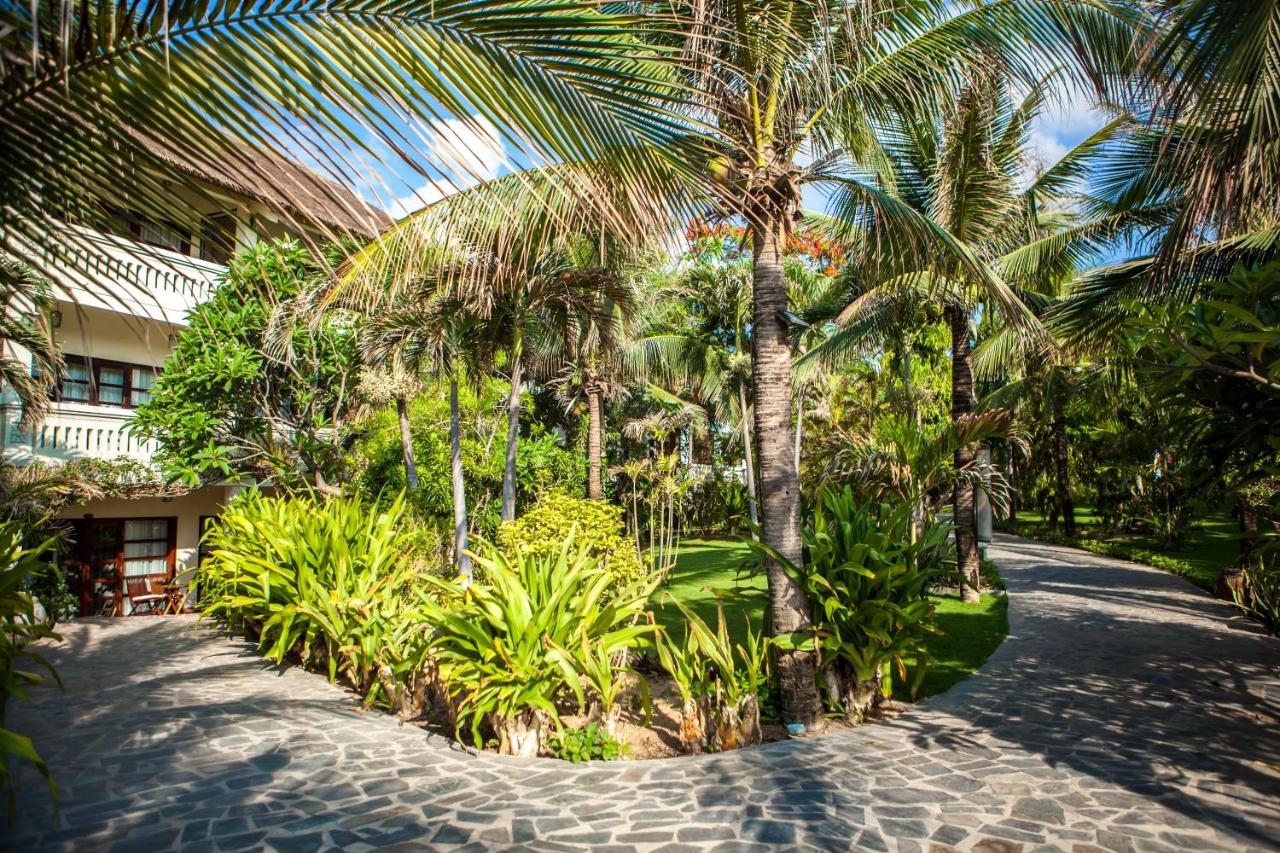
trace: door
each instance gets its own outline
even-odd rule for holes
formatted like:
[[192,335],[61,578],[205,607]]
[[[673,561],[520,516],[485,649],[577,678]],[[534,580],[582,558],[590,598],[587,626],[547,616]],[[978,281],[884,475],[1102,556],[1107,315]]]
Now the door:
[[87,523],[83,545],[88,576],[87,588],[89,592],[90,614],[111,615],[120,615],[123,583],[121,576],[121,544],[123,540],[123,521],[118,519],[94,519]]

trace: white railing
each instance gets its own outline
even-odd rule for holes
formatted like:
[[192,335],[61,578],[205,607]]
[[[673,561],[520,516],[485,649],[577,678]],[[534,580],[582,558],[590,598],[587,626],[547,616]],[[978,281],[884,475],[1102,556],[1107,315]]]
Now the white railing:
[[48,417],[31,432],[19,430],[20,407],[12,405],[0,406],[0,437],[3,441],[3,457],[6,462],[20,465],[35,461],[62,462],[80,458],[114,459],[124,457],[141,462],[149,462],[157,449],[155,442],[134,434],[126,425],[133,412],[128,410],[69,403],[57,403]]
[[24,244],[18,255],[51,279],[54,286],[54,296],[76,303],[171,323],[183,323],[188,312],[197,304],[208,299],[226,267],[80,226],[51,222],[50,226],[57,236],[40,247]]

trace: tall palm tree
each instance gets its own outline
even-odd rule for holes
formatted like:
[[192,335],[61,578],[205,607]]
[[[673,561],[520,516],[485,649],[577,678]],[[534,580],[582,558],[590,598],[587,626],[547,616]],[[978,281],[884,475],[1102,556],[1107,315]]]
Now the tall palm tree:
[[[938,300],[951,342],[951,418],[957,423],[974,413],[976,402],[972,356],[974,320],[978,314],[988,326],[998,317],[1004,346],[1025,354],[1042,353],[1053,344],[1040,324],[1030,321],[1044,305],[1042,295],[1070,277],[1077,265],[1102,251],[1126,231],[1148,221],[1136,211],[1092,215],[1073,206],[1080,178],[1128,123],[1123,119],[1114,120],[1020,188],[1030,158],[1029,142],[1032,123],[1045,104],[1043,83],[1017,104],[1010,98],[1006,81],[987,72],[973,76],[957,101],[941,114],[905,114],[886,123],[879,131],[892,178],[906,204],[947,232],[971,261],[987,271],[979,277],[961,268],[953,254],[916,269],[898,268],[881,281],[866,275],[851,276],[854,298],[838,317],[842,330],[814,350],[813,357],[829,360],[850,349],[897,334],[912,325],[904,315],[926,300]],[[973,482],[957,480],[953,502],[958,565],[971,584],[964,594],[976,598],[979,563]],[[958,471],[972,467],[976,448],[957,445],[953,464]]]
[[[690,27],[684,44],[698,81],[698,102],[714,129],[710,169],[720,210],[745,220],[750,234],[753,264],[753,379],[766,545],[794,564],[801,563],[800,498],[792,435],[791,355],[782,251],[806,183],[823,183],[833,190],[834,211],[846,231],[872,227],[878,238],[863,243],[879,255],[941,253],[953,258],[955,270],[982,281],[1011,308],[1017,301],[947,230],[903,204],[887,186],[866,178],[879,172],[885,158],[873,132],[876,119],[894,108],[936,108],[954,93],[957,78],[973,68],[997,68],[1030,83],[1052,67],[1066,65],[1080,82],[1102,91],[1110,83],[1104,76],[1133,64],[1128,50],[1142,24],[1127,4],[1079,2],[910,3],[906,14],[870,12],[863,4],[722,0],[697,5],[698,26]],[[805,596],[776,560],[767,561],[773,630],[796,641],[778,656],[786,721],[821,726],[820,703],[814,686],[816,654],[809,649],[810,611]],[[797,162],[803,154],[813,158],[807,167]],[[864,169],[861,173],[846,168],[851,161]]]
[[[447,378],[449,387],[451,478],[454,525],[454,557],[459,573],[469,579],[471,575],[471,561],[467,551],[469,526],[461,448],[459,380],[468,373],[478,375],[477,362],[487,355],[482,349],[468,346],[467,342],[479,325],[465,301],[437,281],[425,280],[418,287],[401,292],[384,304],[360,331],[361,351],[366,359],[378,363],[397,365],[417,377],[430,366]],[[409,482],[410,490],[416,489],[411,430],[403,394],[396,397],[407,474],[413,475]]]
[[[1000,0],[975,5],[916,0],[890,10],[871,9],[859,2],[812,3],[789,0],[715,0],[676,7],[678,27],[659,30],[650,42],[680,52],[675,68],[687,86],[684,109],[696,153],[681,145],[680,153],[703,171],[706,181],[694,185],[668,180],[645,197],[698,192],[716,215],[746,223],[752,255],[752,379],[765,543],[788,562],[802,563],[799,492],[792,428],[791,359],[783,255],[786,238],[799,212],[801,188],[818,183],[830,188],[835,216],[826,222],[837,232],[874,235],[860,244],[884,265],[933,254],[953,257],[956,270],[983,283],[1012,313],[1020,310],[1010,290],[944,229],[903,202],[883,176],[885,159],[874,132],[877,121],[890,113],[938,109],[973,68],[998,69],[1031,86],[1051,68],[1063,68],[1076,84],[1104,92],[1133,65],[1132,45],[1146,24],[1140,11],[1120,0]],[[784,719],[802,726],[822,727],[808,600],[777,559],[766,560],[772,629],[784,639],[778,659]]]
[[575,397],[585,399],[588,412],[588,499],[603,500],[604,444],[604,418],[606,400],[626,391],[622,381],[630,372],[623,358],[629,329],[635,325],[636,293],[628,267],[635,259],[631,252],[622,252],[608,240],[587,240],[580,237],[569,242],[565,249],[569,262],[585,280],[595,277],[597,285],[588,311],[571,312],[566,317],[563,347],[565,365],[557,380],[563,398],[571,405]]

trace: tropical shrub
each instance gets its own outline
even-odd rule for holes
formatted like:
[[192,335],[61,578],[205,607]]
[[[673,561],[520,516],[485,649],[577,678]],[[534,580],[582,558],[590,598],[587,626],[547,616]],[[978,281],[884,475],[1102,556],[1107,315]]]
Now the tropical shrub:
[[621,507],[606,502],[576,498],[561,492],[551,492],[540,499],[532,508],[517,519],[499,528],[498,541],[504,550],[536,557],[551,557],[558,553],[572,533],[575,543],[599,561],[621,587],[643,578],[647,571],[633,542],[625,536]]
[[1280,634],[1280,536],[1272,536],[1271,540],[1256,558],[1243,568],[1240,587],[1232,589],[1234,601],[1245,613],[1258,621],[1273,633]]
[[[414,516],[426,527],[444,531],[443,541],[450,544],[452,527],[451,450],[448,432],[449,412],[447,387],[432,386],[411,401],[408,410],[415,461],[418,471],[418,489],[408,491],[398,421],[394,406],[388,405],[362,420],[352,458],[356,483],[372,501],[405,491]],[[500,522],[500,504],[504,457],[504,444],[493,437],[506,429],[498,413],[506,383],[486,382],[475,388],[465,382],[460,388],[461,449],[468,514],[472,530],[483,537],[495,538]],[[554,436],[535,423],[527,436],[519,437],[517,468],[520,506],[528,506],[543,494],[556,491],[581,492],[586,466],[580,455],[560,446]]]
[[723,602],[717,600],[717,626],[715,630],[681,601],[671,598],[686,619],[684,635],[677,640],[664,631],[655,640],[660,663],[671,676],[681,697],[681,742],[687,752],[722,751],[758,743],[761,739],[760,718],[760,698],[769,686],[768,656],[771,640],[753,631],[748,619],[744,643],[732,643],[728,632]]
[[376,512],[357,497],[338,497],[322,500],[299,496],[268,497],[253,491],[233,502],[206,536],[211,555],[197,571],[206,615],[224,619],[230,628],[243,627],[258,635],[260,649],[278,663],[291,656],[308,665],[326,668],[331,682],[340,674],[364,695],[366,705],[391,703],[401,695],[397,685],[421,661],[425,642],[420,624],[407,631],[411,588],[424,570],[410,547],[412,532],[404,526],[405,504],[402,496]]
[[32,580],[59,571],[40,557],[55,545],[51,539],[33,548],[22,547],[29,533],[23,525],[14,521],[0,522],[0,790],[7,794],[10,817],[14,808],[15,796],[11,759],[30,762],[47,781],[51,798],[57,803],[57,787],[50,769],[40,756],[30,739],[6,728],[6,713],[10,699],[27,699],[27,688],[44,682],[42,670],[61,684],[56,671],[46,659],[30,647],[40,639],[61,640],[50,626],[36,619],[35,603],[27,588]]
[[849,486],[840,491],[821,489],[803,533],[805,560],[800,568],[763,544],[752,543],[757,550],[773,555],[802,586],[813,606],[815,635],[829,705],[859,723],[874,711],[890,684],[883,667],[896,664],[903,681],[907,681],[907,662],[913,664],[912,690],[917,690],[926,669],[925,637],[934,630],[934,604],[928,597],[929,584],[943,573],[949,525],[929,521],[913,534],[913,502],[886,503],[858,501]]
[[583,674],[601,655],[617,661],[655,629],[641,618],[657,578],[645,577],[623,583],[614,573],[613,565],[568,535],[562,540],[558,552],[549,555],[478,542],[475,560],[481,580],[468,584],[463,579],[423,578],[439,594],[421,599],[426,619],[435,628],[430,640],[431,659],[455,707],[456,732],[468,725],[477,749],[484,745],[483,727],[488,726],[497,737],[499,753],[532,756],[542,751],[551,728],[560,729],[557,701],[573,696],[581,710],[590,697],[603,707],[613,696],[588,695],[591,683],[600,684],[600,667],[588,678]]
[[628,753],[627,745],[608,733],[598,724],[593,722],[580,729],[571,729],[565,728],[551,734],[548,740],[548,747],[554,757],[574,763],[596,760],[617,760],[627,757]]
[[1006,586],[997,566],[992,560],[986,559],[980,560],[980,569],[979,573],[981,588],[989,590],[1005,590]]

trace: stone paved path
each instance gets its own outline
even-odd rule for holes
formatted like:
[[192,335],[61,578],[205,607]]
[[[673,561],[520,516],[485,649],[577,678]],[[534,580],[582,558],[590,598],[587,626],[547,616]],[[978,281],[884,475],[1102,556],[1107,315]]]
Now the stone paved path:
[[26,777],[17,821],[0,843],[13,849],[182,850],[369,848],[442,849],[742,850],[767,848],[902,850],[1268,850],[1280,846],[1280,646],[1176,577],[1133,565],[1021,540],[1003,539],[992,552],[1006,574],[1011,596],[1011,636],[979,675],[892,721],[824,738],[787,742],[735,753],[589,767],[477,757],[380,714],[358,714],[349,698],[311,673],[267,667],[243,645],[212,634],[188,619],[94,621],[72,627],[54,656],[66,680],[66,695],[45,687],[11,713],[13,725],[32,735],[59,775],[63,813],[55,826],[31,775]]

